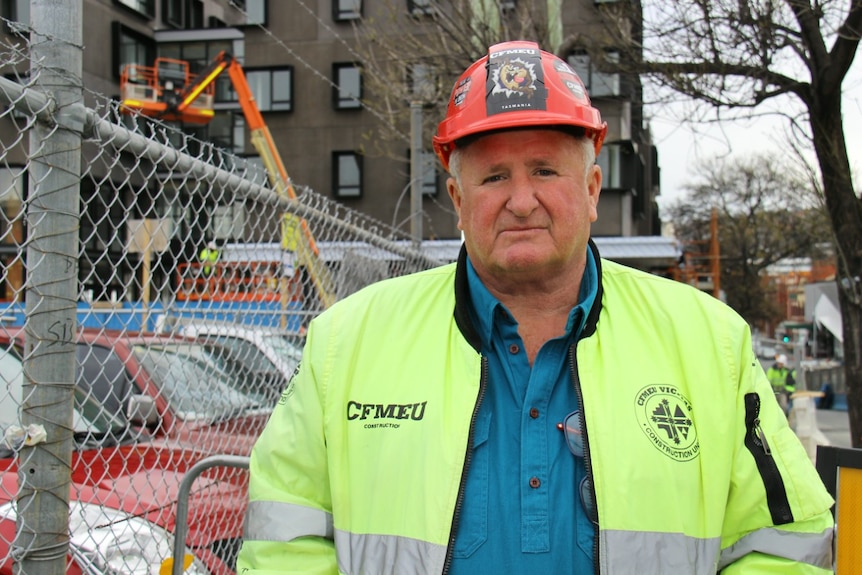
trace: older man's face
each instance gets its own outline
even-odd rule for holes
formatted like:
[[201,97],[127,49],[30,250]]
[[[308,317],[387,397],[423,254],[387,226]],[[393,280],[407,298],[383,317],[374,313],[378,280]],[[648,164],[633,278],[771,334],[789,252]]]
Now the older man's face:
[[527,281],[569,271],[584,261],[591,223],[597,219],[597,206],[601,184],[601,170],[596,166],[585,167],[582,143],[575,138],[557,130],[538,129],[499,132],[483,136],[462,150],[460,161],[460,184],[450,177],[447,187],[459,216],[459,228],[463,231],[470,258],[481,276],[508,277]]

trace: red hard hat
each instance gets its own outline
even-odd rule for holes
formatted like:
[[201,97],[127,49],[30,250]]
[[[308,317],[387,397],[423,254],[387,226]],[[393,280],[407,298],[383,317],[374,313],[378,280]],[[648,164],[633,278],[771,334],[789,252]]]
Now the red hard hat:
[[488,54],[470,66],[455,83],[445,118],[438,126],[437,135],[433,137],[434,149],[444,168],[449,170],[449,158],[457,140],[463,137],[493,130],[545,126],[571,126],[584,128],[588,137],[593,139],[597,156],[607,131],[607,124],[601,120],[600,112],[592,106],[583,83],[569,64],[552,54],[540,49],[537,43],[524,41],[510,41],[489,47]]

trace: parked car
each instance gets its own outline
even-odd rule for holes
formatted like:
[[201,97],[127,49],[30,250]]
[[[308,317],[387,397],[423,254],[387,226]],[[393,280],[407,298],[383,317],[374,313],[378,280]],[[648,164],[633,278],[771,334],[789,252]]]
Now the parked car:
[[232,350],[234,358],[245,366],[249,373],[254,374],[253,384],[248,385],[262,386],[249,391],[263,392],[275,404],[298,366],[302,357],[302,351],[297,340],[276,329],[259,327],[245,327],[237,325],[198,322],[182,325],[178,330],[180,334],[208,342],[214,342]]
[[[140,334],[81,328],[77,334],[76,365],[77,369],[76,386],[110,413],[121,413],[142,432],[158,440],[169,441],[181,446],[193,446],[196,450],[211,454],[249,455],[274,406],[242,390],[245,380],[235,365],[231,374],[224,368],[230,361],[229,350],[181,336],[158,334]],[[23,350],[23,329],[11,334],[0,332],[0,346],[14,338],[19,350]]]
[[[74,450],[71,462],[70,540],[67,573],[93,575],[148,575],[158,573],[166,560],[173,555],[178,490],[185,473],[203,455],[198,451],[152,441],[133,426],[122,411],[113,413],[97,402],[95,395],[75,387]],[[242,521],[245,506],[246,474],[237,470],[219,473],[214,471],[195,482],[188,504],[189,518],[185,554],[194,557],[185,573],[191,575],[227,575],[235,572],[235,559],[241,539]],[[12,575],[17,570],[11,548],[18,532],[16,499],[19,484],[16,445],[7,444],[0,448],[0,575]],[[0,349],[0,433],[20,429],[19,408],[22,401],[23,371],[19,351],[8,339]]]

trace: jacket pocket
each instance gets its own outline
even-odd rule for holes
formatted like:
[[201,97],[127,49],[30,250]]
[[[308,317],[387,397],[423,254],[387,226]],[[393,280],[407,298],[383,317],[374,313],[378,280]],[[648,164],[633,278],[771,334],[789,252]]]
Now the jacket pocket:
[[472,451],[467,483],[464,495],[464,500],[469,506],[469,512],[461,515],[459,519],[458,532],[453,552],[454,557],[460,559],[470,557],[487,540],[488,506],[489,497],[488,486],[490,459],[489,449],[487,444],[491,421],[491,412],[480,412],[475,425]]

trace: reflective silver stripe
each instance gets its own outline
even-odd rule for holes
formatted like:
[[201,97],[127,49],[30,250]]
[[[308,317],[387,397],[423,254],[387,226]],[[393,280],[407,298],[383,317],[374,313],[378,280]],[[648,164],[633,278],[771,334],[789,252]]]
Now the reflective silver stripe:
[[303,506],[281,502],[280,501],[250,501],[245,515],[243,529],[243,539],[249,541],[289,542],[296,538],[306,536],[318,536],[333,540],[333,524],[332,515],[321,510]]
[[391,535],[359,534],[336,530],[335,539],[339,572],[348,575],[424,575],[442,572],[447,550],[445,545],[438,545],[415,539]]
[[720,538],[705,539],[692,537],[678,533],[608,530],[602,530],[600,534],[600,572],[604,575],[616,575],[638,573],[662,574],[681,573],[688,575],[716,575],[720,547]]
[[832,547],[833,529],[828,529],[820,533],[802,533],[786,531],[775,528],[765,528],[750,533],[722,552],[719,564],[719,570],[752,551],[785,558],[829,570],[832,570]]

